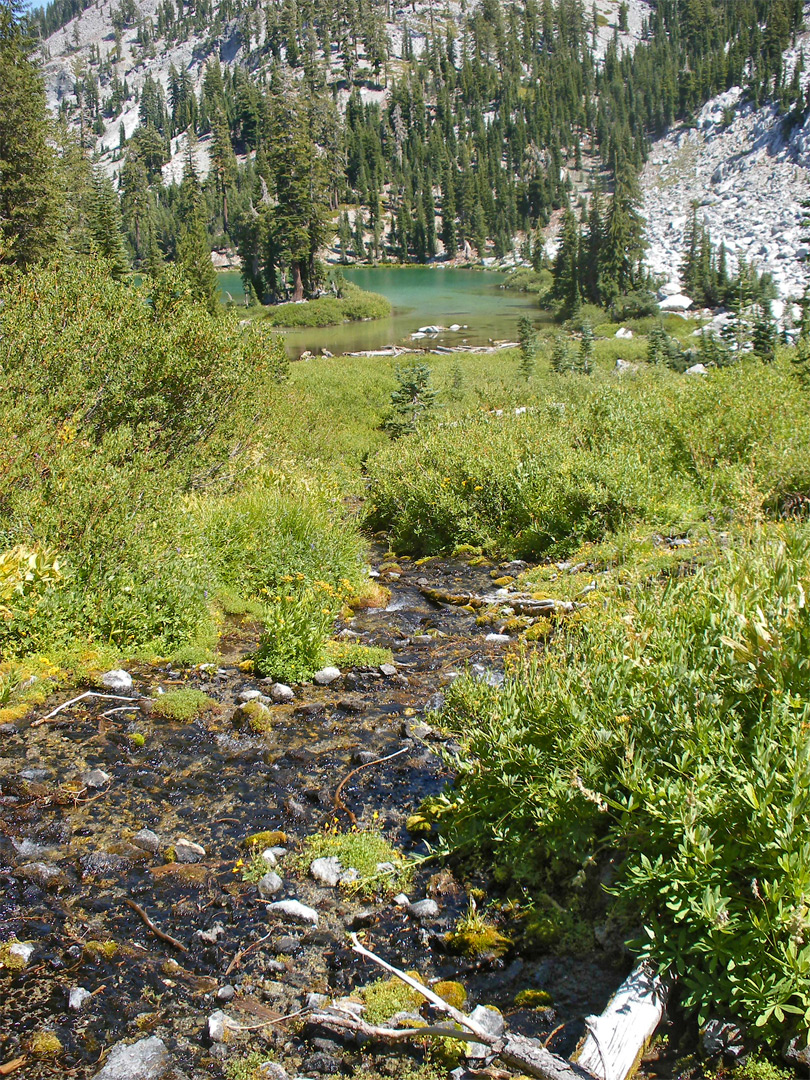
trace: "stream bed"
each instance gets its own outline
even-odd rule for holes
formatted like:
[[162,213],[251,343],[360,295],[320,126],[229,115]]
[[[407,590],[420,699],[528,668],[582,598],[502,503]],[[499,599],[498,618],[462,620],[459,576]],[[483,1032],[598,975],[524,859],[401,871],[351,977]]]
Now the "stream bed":
[[[179,1078],[223,1077],[229,1060],[252,1049],[272,1054],[289,1076],[350,1075],[360,1067],[360,1049],[311,1035],[305,1028],[308,994],[346,995],[382,974],[352,953],[347,932],[362,927],[366,945],[399,967],[418,970],[423,979],[459,979],[468,993],[467,1009],[482,1002],[501,1008],[511,1029],[541,1037],[555,1031],[550,1047],[568,1055],[583,1031],[583,1016],[600,1011],[628,969],[600,950],[585,956],[490,954],[468,959],[448,954],[444,937],[468,908],[471,887],[486,899],[498,893],[484,870],[427,861],[416,870],[407,891],[410,901],[434,898],[439,911],[421,917],[382,893],[371,900],[315,881],[295,854],[304,838],[325,829],[376,828],[408,856],[425,854],[425,843],[405,830],[406,817],[453,779],[438,751],[454,747],[421,720],[426,710],[440,705],[442,688],[469,664],[482,678],[501,679],[505,643],[490,640],[471,612],[425,599],[424,586],[450,591],[491,589],[490,567],[437,559],[421,567],[402,559],[397,573],[382,574],[392,596],[387,608],[363,610],[341,628],[361,642],[392,649],[391,668],[348,671],[328,687],[296,686],[294,702],[274,705],[271,732],[257,736],[234,728],[233,715],[240,693],[268,688],[237,665],[254,644],[249,626],[226,638],[221,668],[133,668],[132,704],[86,698],[35,729],[30,723],[81,691],[55,697],[23,721],[3,727],[0,757],[0,946],[13,938],[27,947],[21,970],[0,970],[0,1064],[22,1058],[22,1077],[95,1077],[113,1045],[159,1037]],[[279,891],[271,900],[296,899],[317,913],[317,926],[301,924],[269,909],[255,882],[242,880],[246,837],[265,830],[277,832]],[[160,693],[180,686],[201,689],[222,705],[220,710],[186,724],[150,718],[150,704]],[[515,995],[526,988],[546,990],[554,1006],[541,1010],[515,1008]],[[244,1029],[212,1042],[207,1018],[218,1009]],[[179,862],[182,838],[205,849],[197,861]],[[336,792],[353,768],[400,751],[397,757],[361,770]],[[133,903],[175,944],[152,933]],[[509,934],[509,915],[500,914],[498,928]],[[58,1039],[48,1056],[42,1035]]]

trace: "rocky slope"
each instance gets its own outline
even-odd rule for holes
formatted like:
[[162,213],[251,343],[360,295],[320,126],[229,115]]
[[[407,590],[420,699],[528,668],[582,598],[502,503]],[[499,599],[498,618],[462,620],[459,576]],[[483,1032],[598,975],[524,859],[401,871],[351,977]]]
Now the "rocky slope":
[[[742,90],[734,88],[708,102],[698,115],[695,127],[679,126],[655,144],[641,178],[650,247],[646,258],[652,271],[675,281],[683,254],[684,230],[695,202],[715,244],[725,243],[732,269],[737,255],[771,273],[783,297],[800,297],[809,275],[803,261],[809,250],[801,225],[802,213],[801,200],[809,198],[808,171],[810,167],[810,120],[786,133],[784,121],[771,106],[758,109],[742,101]],[[804,33],[784,58],[788,77],[801,56],[810,61],[810,33]],[[803,88],[810,80],[810,70],[802,74]],[[810,18],[810,4],[805,4],[805,19]]]

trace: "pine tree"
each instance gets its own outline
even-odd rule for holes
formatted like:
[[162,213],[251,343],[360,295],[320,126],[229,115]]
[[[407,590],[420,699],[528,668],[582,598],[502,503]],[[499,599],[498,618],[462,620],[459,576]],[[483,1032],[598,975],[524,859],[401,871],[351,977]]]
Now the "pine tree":
[[189,139],[180,194],[180,208],[181,228],[177,251],[178,261],[191,287],[193,296],[213,313],[218,312],[217,278],[211,259],[211,254],[207,236],[205,204],[204,196],[194,163],[192,143]]
[[581,332],[580,345],[577,356],[576,363],[576,369],[580,374],[591,375],[593,368],[594,336],[590,322],[587,321],[583,323]]
[[416,428],[430,413],[434,408],[437,392],[430,384],[431,370],[427,364],[413,363],[396,370],[397,387],[391,395],[391,407],[383,427],[393,439],[415,432]]
[[125,250],[120,205],[119,200],[110,180],[98,168],[93,171],[93,196],[91,205],[90,224],[95,248],[109,263],[112,277],[120,278],[129,268],[129,260]]
[[32,58],[35,46],[21,19],[21,9],[16,0],[0,0],[0,260],[10,260],[22,266],[42,259],[52,254],[58,235],[60,201],[57,192],[56,164],[50,141],[51,130],[41,73]]
[[570,313],[576,309],[581,300],[580,251],[581,238],[578,224],[575,214],[569,208],[564,216],[559,247],[554,265],[554,283],[551,295],[562,303],[564,310]]
[[521,316],[518,322],[518,336],[521,354],[519,367],[520,373],[527,382],[534,372],[538,348],[538,337],[531,319],[526,316]]

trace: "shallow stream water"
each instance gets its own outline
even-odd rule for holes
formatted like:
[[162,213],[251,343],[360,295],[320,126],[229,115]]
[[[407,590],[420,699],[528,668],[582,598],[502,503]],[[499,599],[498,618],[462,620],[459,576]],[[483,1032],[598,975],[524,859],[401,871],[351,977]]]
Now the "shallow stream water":
[[[346,931],[362,924],[367,944],[395,964],[434,977],[461,979],[473,1004],[484,1001],[502,1008],[512,1029],[543,1036],[558,1028],[551,1046],[567,1055],[583,1030],[582,1017],[601,1009],[623,975],[598,950],[587,957],[491,955],[468,960],[448,955],[443,938],[467,906],[470,886],[496,895],[484,870],[424,863],[408,891],[412,901],[435,895],[440,913],[421,921],[383,895],[367,901],[317,883],[293,863],[299,841],[326,827],[350,828],[349,815],[335,804],[336,787],[360,763],[404,750],[400,756],[357,773],[344,788],[341,799],[361,830],[374,825],[407,854],[424,854],[424,843],[404,830],[407,816],[452,779],[437,752],[447,741],[419,721],[450,680],[468,664],[484,678],[500,679],[505,644],[490,642],[470,611],[426,599],[422,588],[480,592],[491,588],[490,568],[440,560],[419,567],[403,559],[397,571],[382,572],[392,598],[387,608],[361,611],[342,629],[364,643],[392,649],[396,671],[351,670],[329,687],[299,686],[294,703],[274,706],[270,734],[248,735],[232,726],[237,694],[263,685],[235,665],[253,643],[251,626],[232,628],[219,669],[135,669],[132,706],[87,698],[36,729],[29,723],[72,695],[61,694],[3,733],[0,763],[0,942],[13,937],[35,947],[27,968],[12,977],[0,970],[0,1064],[27,1053],[34,1033],[53,1032],[64,1048],[57,1060],[26,1059],[24,1077],[93,1077],[111,1045],[155,1034],[164,1040],[178,1069],[188,1078],[222,1077],[226,1058],[249,1047],[271,1048],[291,1076],[354,1071],[357,1051],[307,1040],[295,1024],[271,1025],[267,1020],[304,1009],[308,992],[342,995],[380,975],[349,951]],[[316,908],[318,927],[301,927],[269,913],[254,884],[243,881],[237,866],[245,837],[262,829],[286,832],[289,854],[280,858],[281,893]],[[223,705],[219,713],[184,724],[152,720],[148,702],[178,685],[201,688]],[[211,1044],[206,1018],[219,1007],[252,1031],[228,1045]],[[205,858],[192,865],[166,861],[165,848],[184,836],[205,847]],[[513,1007],[516,992],[539,987],[551,994],[554,1007],[541,1013]],[[135,902],[186,951],[155,937],[126,901]],[[155,855],[133,844],[133,835],[146,826],[162,841]],[[69,992],[79,986],[93,995],[79,1012],[68,1009]],[[98,789],[80,780],[95,768],[110,776]],[[223,985],[233,986],[236,995],[223,1006],[214,997]],[[129,737],[138,731],[146,736],[141,748]]]

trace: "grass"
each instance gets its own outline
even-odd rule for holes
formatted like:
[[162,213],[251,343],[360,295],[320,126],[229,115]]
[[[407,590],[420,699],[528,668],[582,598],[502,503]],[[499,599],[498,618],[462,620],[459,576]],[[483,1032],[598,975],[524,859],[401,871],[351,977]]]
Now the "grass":
[[152,710],[152,717],[178,722],[188,722],[219,708],[218,703],[201,691],[189,688],[184,688],[169,691],[156,697],[153,701]]
[[[310,863],[317,858],[336,856],[344,869],[354,868],[360,873],[359,879],[347,887],[352,891],[364,896],[393,895],[408,887],[413,869],[401,852],[374,829],[345,832],[332,831],[310,836],[304,842],[298,862],[301,869],[308,869]],[[379,864],[392,864],[394,871],[379,870]]]
[[322,655],[325,664],[333,665],[343,670],[351,668],[377,668],[381,665],[391,663],[393,657],[390,650],[382,647],[368,646],[354,642],[330,641],[324,646]]
[[311,328],[337,325],[341,323],[385,318],[391,314],[392,306],[389,300],[380,294],[364,291],[350,283],[344,282],[340,297],[328,296],[302,302],[277,305],[266,311],[265,320],[271,326],[290,328],[306,327]]

